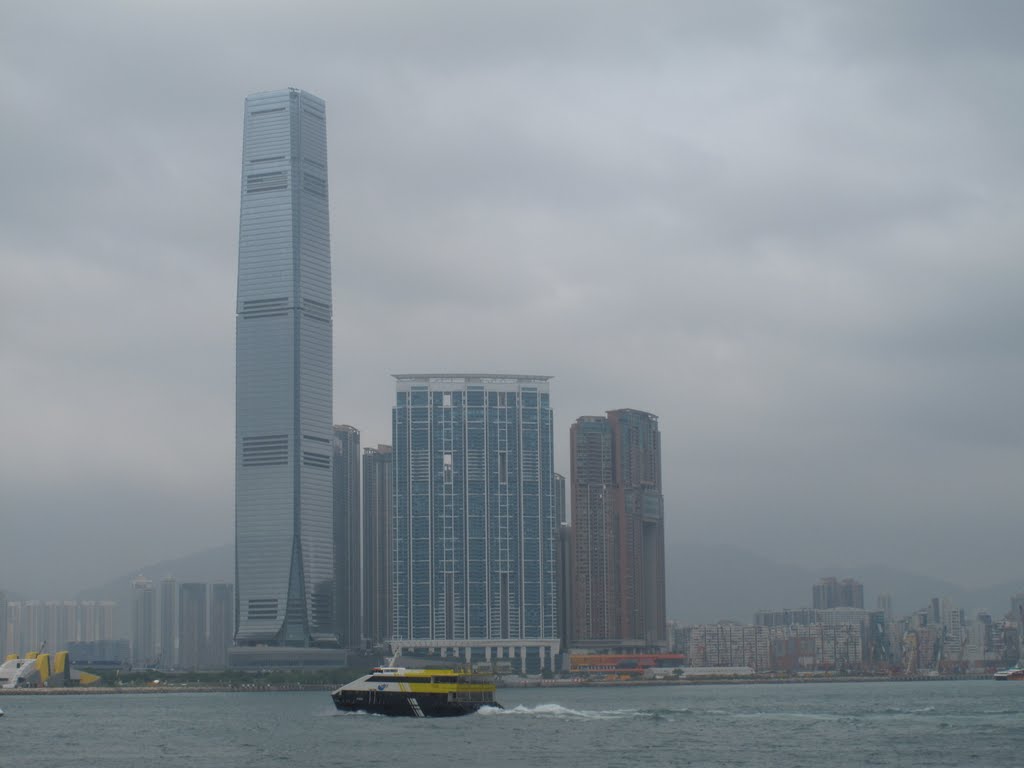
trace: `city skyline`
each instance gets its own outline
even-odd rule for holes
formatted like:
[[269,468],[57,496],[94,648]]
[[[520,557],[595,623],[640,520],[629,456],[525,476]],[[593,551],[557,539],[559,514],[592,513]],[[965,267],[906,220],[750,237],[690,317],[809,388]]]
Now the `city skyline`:
[[[295,88],[249,95],[245,100],[238,261],[236,371],[235,591],[236,644],[284,646],[336,645],[331,455],[332,425],[332,306],[325,105],[322,99]],[[179,663],[195,662],[179,644]]]

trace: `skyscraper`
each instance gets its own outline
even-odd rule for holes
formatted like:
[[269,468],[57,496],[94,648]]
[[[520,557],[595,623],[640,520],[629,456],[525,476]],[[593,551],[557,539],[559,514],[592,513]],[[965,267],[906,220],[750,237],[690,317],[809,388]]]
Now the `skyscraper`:
[[566,516],[566,484],[564,475],[556,473],[554,477],[554,487],[555,517],[558,522],[558,540],[556,570],[558,582],[558,592],[557,596],[559,636],[562,644],[561,651],[567,651],[573,634],[572,621],[573,578],[572,569],[571,529]]
[[159,598],[159,628],[161,668],[166,669],[173,669],[177,663],[176,645],[177,639],[178,600],[177,581],[171,576],[166,576],[160,581]]
[[361,644],[361,599],[360,468],[360,434],[357,428],[347,425],[335,425],[333,429],[333,455],[332,459],[335,599],[335,613],[339,638],[343,647],[358,648]]
[[180,669],[195,671],[206,665],[205,653],[207,638],[207,584],[186,582],[180,585],[179,600],[179,631],[178,652]]
[[[863,609],[863,584],[852,579],[847,578],[840,581],[834,577],[825,577],[812,587],[813,608],[822,610],[843,607],[853,607]],[[938,611],[936,602],[936,617]]]
[[152,664],[156,657],[156,600],[152,581],[140,575],[131,581],[132,593],[132,658],[135,666],[144,666]]
[[363,538],[363,577],[364,635],[373,646],[382,644],[391,637],[391,571],[393,455],[391,446],[379,444],[376,448],[364,447],[362,460]]
[[240,645],[304,646],[336,644],[333,610],[333,534],[331,500],[332,320],[325,113],[323,100],[295,88],[249,96],[246,100],[243,145],[236,334],[236,642]]
[[450,375],[397,375],[397,397],[393,415],[394,480],[393,537],[393,645],[400,650],[416,649],[464,656],[465,660],[498,660],[524,671],[550,667],[558,649],[556,591],[557,522],[554,510],[552,427],[548,377],[501,375],[454,374]]
[[233,585],[226,583],[215,583],[210,586],[209,595],[209,622],[206,661],[206,666],[215,669],[222,669],[227,666],[227,651],[231,641],[234,621],[233,616]]
[[7,640],[8,630],[8,602],[6,594],[3,590],[0,590],[0,660],[5,659],[7,655],[7,650],[8,644]]
[[580,417],[570,430],[574,580],[576,587],[573,603],[573,628],[577,642],[610,646],[635,647],[663,646],[666,641],[664,512],[661,479],[660,435],[656,416],[636,409],[609,410],[606,417]]

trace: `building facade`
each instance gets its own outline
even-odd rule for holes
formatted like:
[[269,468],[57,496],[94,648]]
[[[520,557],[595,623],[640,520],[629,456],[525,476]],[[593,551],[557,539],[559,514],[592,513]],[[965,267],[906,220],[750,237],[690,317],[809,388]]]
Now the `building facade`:
[[363,543],[363,584],[364,636],[373,647],[381,645],[391,638],[392,589],[391,570],[393,455],[391,446],[379,444],[376,448],[364,447],[362,459]]
[[664,507],[661,476],[661,448],[657,417],[635,409],[609,411],[606,417],[580,417],[570,430],[574,593],[573,602],[574,642],[609,647],[657,648],[666,646]]
[[8,602],[6,592],[0,589],[0,660],[5,659],[8,653]]
[[849,578],[839,580],[834,577],[825,577],[812,587],[813,608],[818,609],[828,609],[844,607],[864,609],[863,587],[861,583]]
[[156,594],[151,580],[139,576],[131,581],[132,594],[132,659],[135,666],[139,667],[152,665],[156,660]]
[[519,670],[551,669],[558,649],[556,551],[559,531],[554,508],[553,439],[548,377],[501,375],[453,374],[449,375],[397,375],[397,394],[393,417],[394,482],[393,497],[393,647],[402,651],[414,650],[459,655],[469,662],[498,660]]
[[362,540],[360,526],[360,431],[350,425],[335,425],[333,429],[333,453],[332,457],[335,603],[338,637],[343,648],[360,648],[362,635],[361,606],[361,548]]
[[562,474],[554,473],[554,494],[555,516],[558,523],[558,537],[556,571],[558,583],[557,597],[558,611],[558,634],[561,641],[561,648],[563,652],[568,650],[570,639],[573,635],[572,624],[572,610],[573,586],[571,565],[572,561],[571,546],[571,528],[567,518],[566,495],[566,479]]
[[179,666],[182,670],[194,671],[205,667],[205,653],[207,638],[207,583],[185,582],[180,585],[179,598],[179,618],[178,622],[179,632],[178,646]]
[[209,590],[209,620],[205,662],[205,666],[218,670],[226,668],[228,663],[228,650],[232,640],[234,621],[233,611],[234,601],[234,589],[232,584],[224,583],[212,583]]
[[160,657],[161,667],[165,669],[174,669],[177,663],[176,645],[177,641],[178,595],[177,582],[172,576],[166,576],[161,580],[159,590],[159,621]]
[[236,641],[239,645],[306,646],[335,645],[332,502],[331,498],[332,320],[325,110],[322,100],[297,88],[248,96],[245,103],[236,320]]

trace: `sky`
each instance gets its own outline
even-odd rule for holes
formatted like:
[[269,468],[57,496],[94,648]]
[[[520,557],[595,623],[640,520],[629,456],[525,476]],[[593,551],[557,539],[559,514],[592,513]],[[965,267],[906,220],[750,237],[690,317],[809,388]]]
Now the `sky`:
[[0,586],[37,598],[63,598],[134,567],[232,541],[233,532],[234,324],[243,105],[246,94],[292,86],[313,92],[327,104],[334,312],[334,421],[359,427],[363,446],[389,442],[395,373],[477,371],[552,375],[557,470],[568,475],[568,429],[575,418],[629,406],[660,416],[670,591],[701,587],[674,582],[673,557],[695,543],[726,544],[784,564],[846,567],[855,578],[881,563],[973,586],[1019,577],[1024,516],[1024,183],[1024,4],[996,1],[731,2],[546,0],[542,2],[46,2],[6,0],[0,10]]

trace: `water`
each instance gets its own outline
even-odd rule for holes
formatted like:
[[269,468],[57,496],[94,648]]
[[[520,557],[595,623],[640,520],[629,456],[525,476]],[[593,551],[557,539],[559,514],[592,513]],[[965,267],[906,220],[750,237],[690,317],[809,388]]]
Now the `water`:
[[286,766],[411,766],[433,768],[460,766],[544,766],[600,768],[682,766],[1012,766],[1024,763],[1024,684],[981,681],[911,683],[821,683],[817,684],[499,689],[504,711],[488,709],[464,718],[418,720],[336,712],[326,692],[0,697],[0,764],[1,768],[120,767],[147,765],[198,768]]

